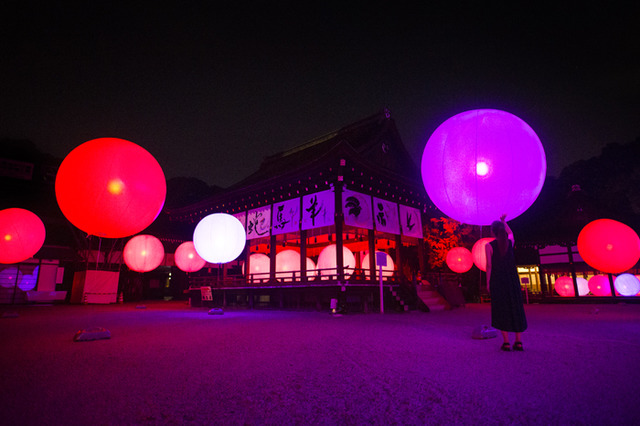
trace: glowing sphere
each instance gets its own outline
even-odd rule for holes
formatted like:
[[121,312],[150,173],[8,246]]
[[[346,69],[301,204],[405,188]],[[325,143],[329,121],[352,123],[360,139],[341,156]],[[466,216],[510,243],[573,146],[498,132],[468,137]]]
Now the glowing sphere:
[[[276,278],[282,281],[292,281],[294,276],[294,271],[300,271],[300,255],[297,251],[288,249],[290,250],[284,250],[276,255]],[[298,280],[300,277],[298,273]]]
[[175,252],[174,259],[177,267],[184,272],[195,272],[203,268],[206,263],[206,261],[200,257],[196,251],[192,241],[187,241],[178,246]]
[[[250,268],[248,274],[254,274],[254,279],[263,280],[269,279],[270,265],[270,260],[268,256],[264,254],[260,253],[254,253],[249,256]],[[245,274],[245,264],[243,264],[242,267],[243,274]]]
[[614,282],[614,286],[615,290],[623,296],[634,296],[640,293],[640,280],[635,276],[631,274],[626,273],[620,275],[615,278]]
[[194,231],[193,240],[195,248],[199,255],[208,262],[221,264],[229,262],[235,259],[241,254],[244,249],[246,241],[246,235],[244,227],[240,221],[235,217],[231,215],[223,213],[214,213],[203,218],[197,225]]
[[489,109],[480,109],[460,113],[450,118],[440,125],[430,137],[424,149],[421,166],[423,183],[430,198],[440,210],[450,217],[460,222],[477,225],[488,225],[506,212],[508,219],[513,219],[527,210],[537,198],[544,183],[546,172],[546,160],[544,150],[538,136],[523,120],[505,111]]
[[145,272],[153,270],[159,266],[162,262],[165,254],[163,245],[159,239],[151,235],[142,234],[134,237],[129,240],[125,246],[123,252],[124,261],[131,270],[139,272]]
[[126,140],[114,138],[100,138],[83,143],[70,152],[63,161],[57,173],[55,184],[56,197],[62,212],[71,223],[88,234],[110,238],[118,238],[130,236],[143,230],[153,222],[160,212],[164,204],[166,195],[166,181],[161,167],[152,155],[142,147]]
[[306,259],[306,268],[307,272],[306,274],[308,279],[311,279],[317,277],[318,273],[316,269],[316,265],[314,261],[308,257]]
[[472,253],[473,262],[481,271],[486,271],[486,266],[487,262],[486,255],[485,246],[496,238],[482,238],[474,243],[471,253]]
[[[466,272],[472,268],[473,264],[473,260],[472,253],[467,249],[463,247],[455,247],[448,251],[446,258],[446,262],[450,269],[455,272],[460,273]],[[486,260],[485,263],[486,266]]]
[[595,275],[588,280],[588,284],[589,290],[593,295],[598,296],[611,296],[611,289],[609,279],[606,275]]
[[632,268],[640,258],[640,239],[634,230],[628,226],[620,222],[609,219],[599,219],[589,223],[579,233],[577,243],[579,254],[586,263],[597,270],[609,273],[620,273]]
[[[382,267],[382,273],[383,277],[389,277],[393,276],[394,271],[395,267],[393,260],[390,255],[385,252],[377,251],[374,253],[384,253],[386,257],[387,265]],[[368,252],[364,257],[362,261],[362,268],[364,271],[366,276],[369,277],[370,275],[370,256]],[[378,271],[379,267],[375,258],[374,263],[376,271]]]
[[38,252],[44,243],[45,237],[45,228],[43,223],[38,216],[30,211],[19,208],[11,208],[0,210],[0,263],[4,264],[17,263],[30,258]]
[[[320,274],[324,280],[329,279],[328,275],[333,275],[334,277],[337,273],[337,248],[335,244],[331,244],[324,248],[319,255],[317,266],[320,270]],[[345,278],[349,278],[352,274],[356,264],[355,258],[352,252],[348,248],[343,246],[343,265]]]
[[[565,297],[572,297],[575,295],[572,278],[568,276],[563,276],[558,278],[555,282],[554,286],[556,291],[560,296]],[[578,289],[579,296],[583,296],[589,294],[589,288],[588,281],[585,279],[580,277],[575,281],[577,281]]]

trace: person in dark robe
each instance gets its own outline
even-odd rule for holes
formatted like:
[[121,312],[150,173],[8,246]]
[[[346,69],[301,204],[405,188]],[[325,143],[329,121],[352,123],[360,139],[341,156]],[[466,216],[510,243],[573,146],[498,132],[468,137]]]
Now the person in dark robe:
[[512,231],[506,222],[506,215],[502,215],[500,220],[492,222],[491,229],[495,239],[485,246],[487,265],[486,269],[487,289],[491,297],[491,325],[502,332],[503,342],[501,349],[505,351],[510,351],[511,347],[508,334],[510,331],[515,333],[514,351],[523,351],[522,334],[527,328],[527,322],[524,310],[521,288],[514,255],[514,239]]

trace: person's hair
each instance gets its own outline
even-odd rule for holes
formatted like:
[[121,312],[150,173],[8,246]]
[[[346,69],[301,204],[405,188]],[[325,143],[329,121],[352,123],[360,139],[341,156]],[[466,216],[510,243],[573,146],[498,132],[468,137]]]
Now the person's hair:
[[491,229],[493,234],[496,238],[499,250],[501,255],[503,255],[507,252],[508,246],[508,236],[503,222],[498,220],[491,223]]

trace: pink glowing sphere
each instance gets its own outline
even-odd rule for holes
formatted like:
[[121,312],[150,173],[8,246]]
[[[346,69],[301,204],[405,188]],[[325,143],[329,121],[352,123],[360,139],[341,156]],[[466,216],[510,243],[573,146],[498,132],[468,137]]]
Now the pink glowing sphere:
[[[572,277],[567,276],[563,276],[558,278],[555,282],[554,286],[556,291],[560,296],[565,297],[573,297],[575,294]],[[579,296],[586,296],[589,292],[589,288],[588,281],[580,276],[577,280],[578,290]]]
[[131,270],[139,272],[147,272],[156,269],[163,261],[165,253],[163,245],[159,239],[151,235],[141,234],[130,239],[125,246],[123,252],[124,261]]
[[40,218],[35,214],[28,210],[17,208],[11,208],[0,210],[0,263],[5,264],[18,263],[30,258],[38,252],[44,243],[46,234],[44,225]]
[[496,238],[482,238],[473,245],[471,253],[472,253],[473,262],[481,271],[486,271],[487,265],[486,253],[485,248],[486,244],[488,244]]
[[152,155],[140,146],[126,140],[114,138],[100,138],[83,143],[70,152],[63,161],[56,176],[55,189],[57,200],[61,211],[72,224],[88,234],[110,238],[122,238],[138,233],[150,225],[156,218],[164,205],[166,194],[166,181],[161,167]]
[[[386,261],[387,265],[382,267],[382,277],[389,277],[393,276],[395,269],[395,265],[393,260],[391,256],[386,252],[376,251],[376,257],[378,253],[383,253],[386,257]],[[364,270],[366,277],[370,277],[370,256],[368,252],[367,253],[362,260],[362,269]],[[374,260],[374,266],[377,274],[378,273],[379,267],[375,258]]]
[[[324,248],[319,255],[317,266],[323,279],[329,279],[331,275],[335,276],[337,273],[337,248],[335,244],[331,244]],[[351,251],[346,247],[343,246],[343,265],[345,278],[349,278],[351,276],[356,265],[355,257]]]
[[430,198],[439,209],[450,217],[463,223],[478,225],[488,225],[505,213],[510,220],[519,216],[531,206],[538,196],[544,183],[546,172],[546,159],[543,147],[537,135],[523,120],[505,111],[489,109],[478,109],[464,112],[451,117],[439,126],[428,140],[423,153],[421,167],[423,183]]
[[[261,280],[268,280],[270,271],[270,259],[267,255],[260,253],[252,253],[249,257],[249,262],[250,266],[248,274],[252,274],[254,279]],[[245,266],[243,263],[243,273],[245,273]]]
[[244,249],[246,241],[246,235],[244,227],[240,221],[234,216],[224,213],[214,213],[203,218],[197,225],[194,231],[193,240],[195,248],[199,255],[208,262],[221,264],[234,260],[241,254]]
[[634,230],[621,222],[609,219],[599,219],[589,223],[579,233],[577,243],[579,254],[586,263],[597,270],[609,273],[618,273],[626,271],[634,266],[640,258],[640,239]]
[[634,296],[640,293],[640,280],[635,276],[631,274],[626,273],[616,276],[614,282],[614,288],[620,295],[625,296]]
[[[447,266],[453,271],[457,273],[463,273],[469,271],[473,265],[473,257],[471,252],[467,249],[463,247],[455,247],[450,250],[447,254],[446,259]],[[486,268],[486,260],[485,262],[485,270]]]
[[598,296],[611,296],[611,289],[609,279],[606,275],[595,275],[588,280],[588,284],[589,290],[593,295]]
[[316,269],[316,265],[314,261],[308,257],[306,259],[306,268],[307,272],[306,274],[308,279],[312,279],[318,276],[318,272]]
[[192,241],[187,241],[178,246],[175,252],[174,259],[177,267],[184,272],[194,272],[198,271],[204,267],[207,262],[199,256]]
[[298,272],[297,280],[299,279],[300,263],[300,254],[294,250],[289,249],[282,251],[276,255],[276,278],[281,281],[285,281],[289,282],[293,280],[294,276],[294,272]]

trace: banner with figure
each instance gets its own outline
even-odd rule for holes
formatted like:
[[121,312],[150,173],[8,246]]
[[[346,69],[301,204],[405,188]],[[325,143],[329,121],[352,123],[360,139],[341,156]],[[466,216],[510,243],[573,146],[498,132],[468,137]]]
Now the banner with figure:
[[303,196],[302,215],[302,222],[301,229],[306,230],[326,226],[333,225],[335,220],[335,194],[333,190],[328,190]]
[[270,223],[271,215],[271,206],[266,206],[260,208],[249,210],[247,216],[247,224],[246,228],[247,240],[269,236],[271,221]]
[[400,204],[399,207],[400,221],[402,233],[403,235],[411,237],[422,238],[423,234],[420,210],[416,208],[411,207]]
[[242,225],[246,232],[246,223],[247,215],[246,211],[242,211],[244,212],[237,213],[232,215],[240,221]]
[[355,226],[360,228],[373,229],[373,224],[371,200],[371,196],[345,189],[342,194],[342,206],[345,225]]
[[300,198],[288,200],[282,202],[274,203],[272,207],[272,234],[274,235],[292,232],[298,232],[299,230],[301,213],[300,212]]
[[398,206],[396,203],[374,197],[373,200],[373,206],[375,225],[377,231],[395,234],[400,234],[400,229],[398,213]]

